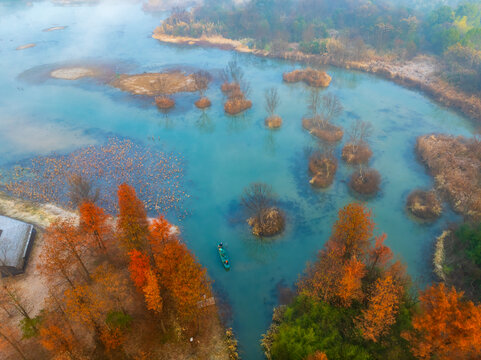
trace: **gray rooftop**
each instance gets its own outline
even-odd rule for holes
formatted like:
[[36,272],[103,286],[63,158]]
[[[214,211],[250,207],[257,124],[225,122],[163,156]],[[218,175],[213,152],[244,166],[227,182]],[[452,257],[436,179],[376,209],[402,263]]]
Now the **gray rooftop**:
[[14,273],[22,272],[28,252],[30,248],[33,237],[34,231],[33,225],[0,215],[0,267],[10,269]]

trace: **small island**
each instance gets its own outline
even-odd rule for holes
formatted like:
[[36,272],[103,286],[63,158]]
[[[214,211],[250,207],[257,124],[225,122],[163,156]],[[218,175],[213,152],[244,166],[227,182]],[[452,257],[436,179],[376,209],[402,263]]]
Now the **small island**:
[[322,151],[317,151],[312,154],[309,159],[309,172],[312,176],[310,183],[313,187],[318,188],[325,188],[332,184],[338,166],[337,159],[334,157],[332,148]]
[[407,204],[406,206],[408,211],[417,218],[426,221],[433,221],[440,217],[442,210],[442,205],[439,199],[434,191],[424,191],[418,189],[410,193],[407,199]]
[[371,135],[372,131],[372,125],[369,123],[358,119],[348,131],[349,140],[342,149],[342,153],[341,157],[347,164],[356,165],[367,163],[373,154],[368,144],[368,140]]
[[285,214],[277,207],[276,195],[269,185],[262,183],[254,183],[245,189],[241,199],[241,203],[248,215],[247,222],[251,228],[252,234],[259,237],[271,237],[279,234],[285,229]]
[[103,73],[100,69],[89,67],[84,67],[76,66],[72,67],[59,68],[54,70],[49,73],[52,78],[66,80],[76,80],[84,78],[94,78],[99,76]]
[[292,72],[284,73],[283,76],[283,80],[288,83],[293,83],[302,81],[308,85],[314,87],[328,87],[331,81],[331,77],[327,73],[323,71],[310,68],[299,70],[293,70]]
[[319,90],[316,89],[311,91],[308,99],[309,109],[312,117],[304,118],[302,122],[303,127],[313,135],[323,141],[330,142],[336,142],[341,140],[344,134],[342,128],[335,125],[330,122],[342,113],[343,108],[338,97],[331,93],[321,96]]
[[37,45],[34,43],[31,43],[23,45],[17,47],[16,50],[23,50],[35,47]]
[[378,171],[374,169],[369,168],[365,169],[360,166],[359,170],[354,172],[351,177],[349,184],[352,189],[359,194],[367,196],[374,196],[380,189],[381,177]]
[[237,61],[234,60],[229,62],[229,63],[222,73],[222,77],[223,83],[221,87],[222,92],[227,96],[227,100],[224,105],[225,112],[230,115],[237,115],[252,107],[252,102],[246,98],[250,92],[250,85],[244,77],[243,69],[238,65]]
[[282,123],[282,118],[275,114],[280,102],[280,99],[276,88],[270,88],[265,91],[265,108],[269,116],[265,120],[265,125],[271,129],[275,129],[281,127]]

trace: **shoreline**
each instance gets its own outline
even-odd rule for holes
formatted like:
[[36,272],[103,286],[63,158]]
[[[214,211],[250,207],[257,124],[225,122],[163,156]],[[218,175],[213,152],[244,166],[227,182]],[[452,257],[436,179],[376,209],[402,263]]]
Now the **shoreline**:
[[420,55],[410,61],[397,62],[380,58],[363,61],[352,61],[335,59],[327,55],[311,55],[302,53],[298,51],[284,52],[275,54],[265,50],[250,49],[240,41],[225,38],[221,36],[203,36],[199,38],[180,37],[163,34],[156,28],[153,33],[152,37],[161,42],[170,44],[209,47],[252,54],[257,56],[278,59],[291,60],[310,65],[328,65],[349,70],[355,70],[376,75],[407,88],[420,91],[431,99],[448,108],[456,110],[476,122],[481,122],[481,98],[473,94],[469,94],[439,78],[435,73],[441,70],[435,59],[425,55]]

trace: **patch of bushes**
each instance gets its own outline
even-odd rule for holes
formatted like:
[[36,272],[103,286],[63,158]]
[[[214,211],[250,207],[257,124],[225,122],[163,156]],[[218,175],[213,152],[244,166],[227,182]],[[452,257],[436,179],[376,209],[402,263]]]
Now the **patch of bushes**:
[[434,191],[415,190],[407,197],[407,208],[410,213],[419,218],[425,220],[431,221],[437,219],[441,215],[442,211],[442,205]]
[[349,183],[351,188],[359,194],[371,196],[376,194],[379,191],[380,187],[381,178],[379,172],[373,169],[367,169],[363,170],[357,171],[352,175]]

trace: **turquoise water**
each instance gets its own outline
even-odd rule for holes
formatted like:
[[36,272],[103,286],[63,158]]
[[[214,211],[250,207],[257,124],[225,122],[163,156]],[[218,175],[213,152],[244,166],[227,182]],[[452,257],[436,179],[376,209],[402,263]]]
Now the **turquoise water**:
[[[111,136],[127,137],[144,144],[182,153],[186,162],[185,174],[191,199],[186,205],[192,214],[180,223],[184,240],[207,269],[221,297],[230,304],[232,312],[231,324],[237,334],[243,359],[261,359],[260,336],[268,328],[273,307],[277,304],[277,284],[291,285],[327,239],[339,208],[354,200],[345,183],[353,169],[341,163],[333,185],[325,191],[313,191],[308,182],[306,150],[318,144],[301,127],[301,117],[307,113],[306,98],[309,90],[302,84],[286,85],[281,82],[281,73],[292,69],[292,64],[212,49],[190,48],[163,45],[150,37],[161,16],[142,13],[139,4],[63,7],[36,1],[31,6],[13,1],[0,3],[0,154],[0,166],[7,166],[39,154],[64,153],[89,144],[100,144]],[[450,211],[431,226],[413,222],[404,211],[406,197],[413,188],[432,186],[432,181],[413,153],[417,135],[435,132],[468,135],[474,130],[466,119],[437,105],[422,95],[369,75],[327,67],[334,80],[328,90],[339,96],[346,110],[337,122],[346,129],[358,118],[371,122],[375,128],[371,143],[374,154],[371,165],[382,173],[382,192],[367,203],[373,210],[379,231],[388,233],[387,245],[407,264],[409,272],[421,286],[431,279],[430,257],[433,240],[447,222],[457,219]],[[235,56],[251,81],[253,108],[240,117],[224,116],[220,84],[214,81],[207,93],[214,105],[204,113],[194,107],[195,94],[176,94],[177,107],[166,116],[158,112],[149,99],[132,97],[113,88],[88,80],[71,82],[59,80],[32,81],[24,72],[37,66],[87,61],[107,63],[132,73],[151,72],[173,67],[202,68],[215,73]],[[289,220],[283,235],[264,243],[251,236],[245,223],[239,214],[239,198],[244,188],[254,181],[269,182],[278,195]],[[277,86],[282,101],[279,112],[285,122],[280,130],[270,131],[264,127],[263,91],[270,86]],[[220,239],[225,243],[231,257],[232,270],[225,273],[218,258],[215,245]],[[42,32],[46,27],[68,25],[63,31]],[[38,45],[34,48],[16,51],[17,46],[32,42]],[[153,136],[158,140],[154,143],[148,139]],[[335,150],[339,156],[340,144]]]

